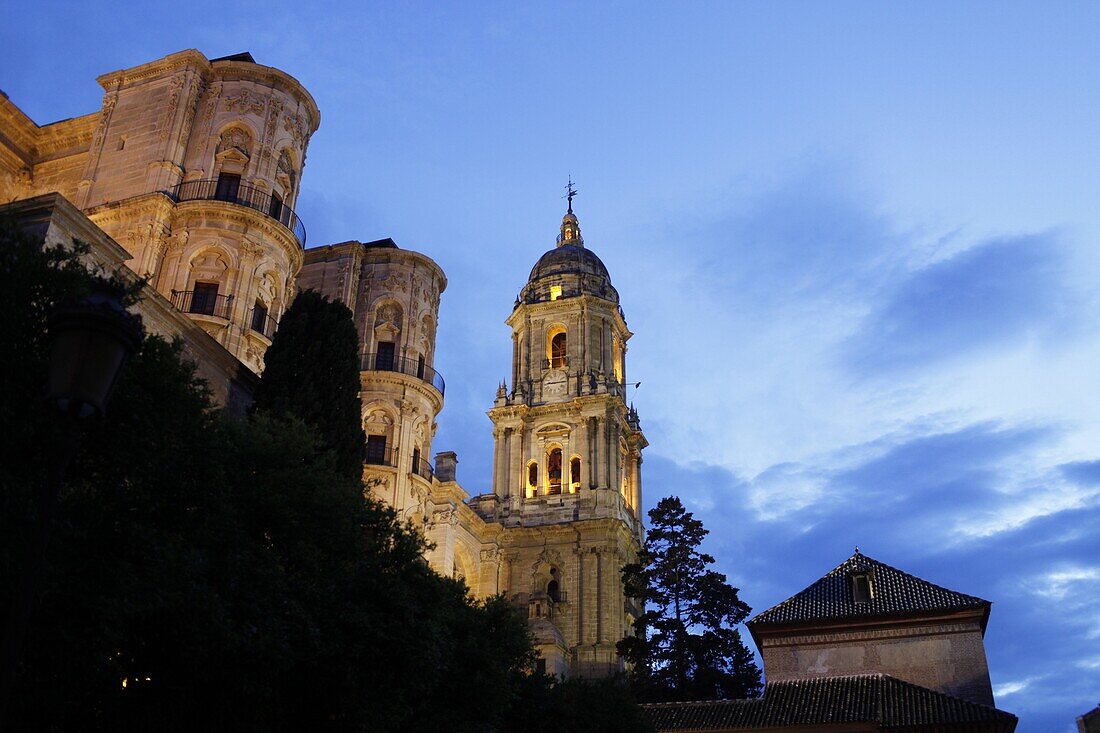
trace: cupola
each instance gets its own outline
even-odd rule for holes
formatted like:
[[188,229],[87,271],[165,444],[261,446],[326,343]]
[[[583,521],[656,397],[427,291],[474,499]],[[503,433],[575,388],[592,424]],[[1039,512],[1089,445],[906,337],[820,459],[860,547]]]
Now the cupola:
[[569,244],[574,246],[583,247],[583,239],[580,232],[579,220],[570,208],[566,215],[563,217],[557,242],[558,247]]

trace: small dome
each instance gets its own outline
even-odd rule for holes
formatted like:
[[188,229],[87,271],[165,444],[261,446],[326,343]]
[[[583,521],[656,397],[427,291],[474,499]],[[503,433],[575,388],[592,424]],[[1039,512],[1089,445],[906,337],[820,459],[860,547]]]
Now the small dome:
[[[583,294],[595,296],[618,303],[619,299],[606,267],[594,252],[584,246],[577,217],[571,211],[563,217],[560,234],[555,247],[542,255],[531,271],[526,285],[520,295],[520,301],[529,303]],[[556,287],[557,295],[551,295],[551,287]]]

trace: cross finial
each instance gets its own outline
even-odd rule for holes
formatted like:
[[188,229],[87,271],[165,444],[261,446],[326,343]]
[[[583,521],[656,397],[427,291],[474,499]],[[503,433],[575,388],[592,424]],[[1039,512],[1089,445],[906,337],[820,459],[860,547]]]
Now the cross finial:
[[568,179],[568,182],[566,187],[567,191],[566,197],[568,201],[568,212],[566,213],[572,214],[572,201],[573,197],[577,194],[577,190],[575,189],[570,175]]

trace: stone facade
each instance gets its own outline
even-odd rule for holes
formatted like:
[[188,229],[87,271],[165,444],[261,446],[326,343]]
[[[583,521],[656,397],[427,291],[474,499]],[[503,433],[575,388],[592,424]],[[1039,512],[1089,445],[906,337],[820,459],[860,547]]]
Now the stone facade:
[[990,602],[936,585],[857,552],[803,591],[747,621],[762,658],[768,683],[873,674],[881,674],[974,703],[992,706],[994,701],[983,640],[990,609]]
[[311,96],[288,74],[256,63],[246,54],[212,60],[191,49],[133,68],[108,73],[97,79],[105,92],[100,112],[39,127],[6,98],[0,100],[0,202],[58,191],[130,253],[129,268],[148,278],[158,292],[200,324],[222,346],[258,374],[277,321],[292,296],[294,278],[301,266],[304,231],[294,212],[308,140],[319,124],[319,113]]
[[[195,364],[197,374],[207,382],[213,400],[233,416],[243,416],[250,403],[259,378],[231,354],[197,323],[179,310],[147,282],[142,288],[140,300],[131,308],[140,315],[145,331],[182,342],[184,356]],[[11,215],[24,231],[43,240],[46,246],[71,247],[75,239],[89,246],[85,261],[89,269],[119,273],[133,283],[138,277],[127,265],[131,258],[128,252],[60,194],[51,193],[0,205],[0,215]]]
[[443,379],[434,371],[435,339],[440,295],[447,284],[442,270],[426,256],[396,247],[392,241],[349,242],[308,250],[297,284],[345,301],[353,311],[360,338],[363,417],[368,439],[367,477],[376,493],[422,529],[433,546],[428,560],[439,573],[464,579],[477,597],[503,593],[527,613],[546,671],[555,674],[605,675],[623,668],[614,645],[631,631],[637,609],[623,593],[620,568],[636,558],[642,534],[639,516],[641,451],[646,443],[636,413],[625,405],[625,352],[630,334],[605,268],[582,244],[575,215],[568,213],[558,245],[540,260],[507,322],[513,333],[513,389],[502,383],[490,412],[496,443],[492,491],[472,498],[456,479],[457,457],[452,453],[438,453],[434,470],[428,462],[444,393]]
[[880,673],[964,699],[988,705],[994,704],[980,620],[972,614],[935,619],[833,628],[818,628],[761,637],[760,649],[769,681],[781,681]]

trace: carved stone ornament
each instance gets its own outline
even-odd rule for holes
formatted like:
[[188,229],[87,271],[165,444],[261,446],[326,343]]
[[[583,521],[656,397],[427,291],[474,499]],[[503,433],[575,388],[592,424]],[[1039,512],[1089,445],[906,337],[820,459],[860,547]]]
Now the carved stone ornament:
[[541,565],[548,565],[559,568],[563,567],[563,563],[561,555],[556,551],[549,548],[544,548],[540,553],[531,568],[537,571]]
[[293,115],[284,115],[284,129],[289,133],[295,142],[301,145],[305,136],[305,123],[302,115],[295,114]]
[[383,410],[379,409],[374,409],[369,412],[364,421],[364,429],[369,434],[385,434],[392,425],[394,420]]
[[241,153],[246,159],[250,158],[253,140],[251,134],[243,128],[239,127],[231,127],[221,134],[217,148],[219,154],[232,150]]
[[396,273],[390,273],[386,278],[381,281],[380,285],[385,289],[389,291],[396,291],[405,292],[407,289],[406,281],[404,277]]
[[231,111],[235,109],[242,114],[252,114],[261,115],[265,112],[266,100],[253,93],[253,92],[246,88],[240,91],[237,95],[225,98],[224,110]]
[[498,562],[500,555],[498,548],[492,548],[480,549],[480,558],[481,562]]
[[178,75],[172,78],[169,97],[165,110],[163,119],[160,125],[159,136],[162,139],[168,139],[171,129],[171,125],[174,118],[179,96],[185,81],[183,75]]
[[376,315],[375,328],[385,325],[391,326],[394,329],[399,331],[401,327],[402,318],[400,306],[392,303],[386,303],[379,308]]

